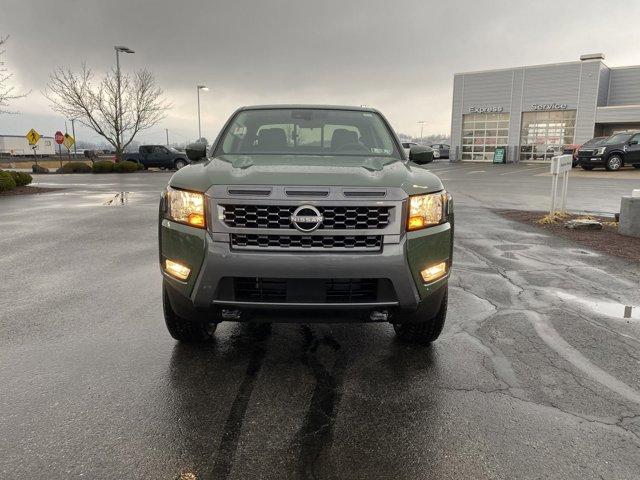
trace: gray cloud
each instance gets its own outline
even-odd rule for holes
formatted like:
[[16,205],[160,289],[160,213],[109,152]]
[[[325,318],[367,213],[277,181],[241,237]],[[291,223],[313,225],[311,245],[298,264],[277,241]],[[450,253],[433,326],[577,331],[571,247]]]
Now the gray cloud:
[[164,124],[140,137],[152,141],[162,141],[165,126],[181,140],[196,136],[195,104],[195,84],[206,83],[212,90],[203,96],[203,125],[211,138],[232,110],[241,104],[294,102],[364,104],[381,108],[398,131],[417,133],[416,121],[426,119],[425,131],[432,133],[449,131],[452,77],[454,72],[528,64],[576,60],[582,52],[605,51],[609,65],[640,64],[640,32],[637,28],[640,6],[637,1],[619,1],[608,13],[601,2],[589,1],[489,2],[467,1],[429,2],[417,0],[397,1],[297,1],[283,0],[185,1],[148,0],[110,1],[84,1],[4,0],[0,31],[12,35],[6,62],[16,74],[16,81],[35,92],[15,106],[24,112],[20,119],[0,117],[0,132],[15,133],[12,129],[39,123],[48,130],[61,121],[52,115],[38,92],[44,88],[49,72],[57,65],[77,65],[84,60],[97,70],[109,69],[114,63],[113,44],[124,44],[136,50],[136,55],[123,57],[123,70],[145,67],[153,71],[175,107]]

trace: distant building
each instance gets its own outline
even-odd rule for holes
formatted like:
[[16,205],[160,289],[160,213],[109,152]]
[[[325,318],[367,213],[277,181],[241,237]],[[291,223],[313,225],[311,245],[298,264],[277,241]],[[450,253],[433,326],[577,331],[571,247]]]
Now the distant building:
[[564,144],[582,143],[595,136],[610,135],[619,131],[640,128],[640,66],[620,67],[608,67],[604,62],[604,54],[581,55],[580,61],[454,74],[451,135],[451,161],[492,161],[496,147],[506,147],[507,161],[549,161],[551,157],[560,153]]

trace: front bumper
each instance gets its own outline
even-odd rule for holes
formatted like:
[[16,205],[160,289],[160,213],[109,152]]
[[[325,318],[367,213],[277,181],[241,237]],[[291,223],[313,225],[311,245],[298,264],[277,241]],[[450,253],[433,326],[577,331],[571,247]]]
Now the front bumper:
[[[173,310],[183,318],[222,319],[222,312],[237,311],[285,321],[357,321],[370,320],[372,311],[386,311],[390,316],[399,315],[410,319],[423,320],[436,316],[446,289],[451,264],[453,240],[453,212],[449,222],[414,232],[384,235],[385,240],[380,251],[370,252],[312,252],[254,251],[239,250],[231,246],[228,234],[203,230],[179,224],[163,218],[160,224],[160,260],[169,259],[186,264],[191,268],[191,275],[184,283],[163,272],[166,288]],[[235,298],[233,290],[229,290],[230,278],[280,279],[303,279],[310,284],[316,279],[379,279],[384,289],[375,300],[359,301],[322,302],[298,297],[284,301],[249,301],[245,298]],[[423,282],[419,271],[445,260],[449,267],[445,276],[429,284]],[[398,203],[397,208],[399,213],[395,219],[400,225],[404,220],[404,203]]]
[[591,155],[587,156],[578,156],[578,165],[583,166],[591,166],[595,167],[604,166],[607,165],[603,156],[596,156]]

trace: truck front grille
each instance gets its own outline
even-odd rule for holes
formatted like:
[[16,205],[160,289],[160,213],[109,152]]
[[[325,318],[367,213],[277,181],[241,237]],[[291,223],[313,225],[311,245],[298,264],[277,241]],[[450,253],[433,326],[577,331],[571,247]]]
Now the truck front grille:
[[585,157],[589,158],[593,155],[594,151],[595,150],[590,149],[588,150],[579,150],[578,152],[578,156],[581,157]]
[[394,298],[393,288],[388,285],[389,281],[385,279],[335,279],[277,278],[233,277],[233,300],[241,302],[277,303],[358,303],[375,302],[382,299]]
[[[294,229],[290,218],[297,206],[227,204],[222,206],[224,211],[223,221],[228,227],[258,229]],[[390,206],[355,206],[351,207],[331,206],[317,206],[318,209],[323,217],[323,221],[320,229],[346,230],[351,229],[383,229],[390,223]]]
[[383,243],[383,237],[379,235],[276,235],[258,234],[231,234],[231,246],[235,249],[258,250],[315,251],[329,250],[333,252],[338,251],[380,251]]

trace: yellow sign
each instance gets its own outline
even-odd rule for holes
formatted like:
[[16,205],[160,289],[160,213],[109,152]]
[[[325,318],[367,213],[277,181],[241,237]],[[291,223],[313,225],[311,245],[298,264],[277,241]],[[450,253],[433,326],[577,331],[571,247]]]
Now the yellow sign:
[[26,135],[26,137],[30,145],[35,145],[41,137],[41,136],[36,130],[32,128]]
[[63,143],[65,147],[69,150],[71,149],[71,148],[75,143],[75,139],[70,135],[65,133]]

